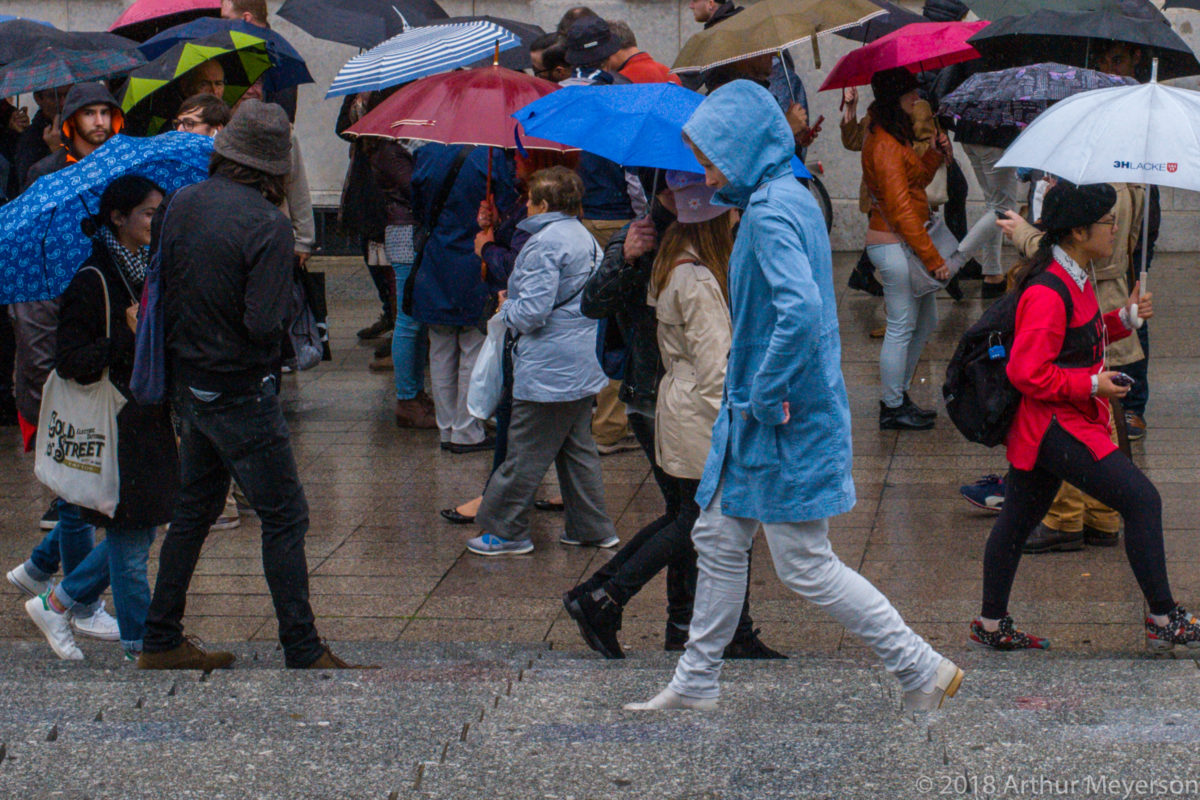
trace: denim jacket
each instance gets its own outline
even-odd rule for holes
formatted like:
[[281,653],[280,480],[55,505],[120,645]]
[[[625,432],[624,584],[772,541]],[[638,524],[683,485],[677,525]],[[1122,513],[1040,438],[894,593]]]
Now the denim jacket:
[[[683,130],[729,181],[714,200],[744,210],[729,269],[732,340],[722,405],[714,428],[712,445],[696,500],[703,509],[722,485],[722,513],[767,522],[804,522],[847,512],[856,502],[851,470],[850,415],[840,362],[840,345],[832,271],[831,247],[821,213],[811,196],[793,177],[789,166],[794,144],[791,132],[771,93],[750,81],[736,80],[706,97]],[[784,401],[790,404],[790,419],[784,422]]]

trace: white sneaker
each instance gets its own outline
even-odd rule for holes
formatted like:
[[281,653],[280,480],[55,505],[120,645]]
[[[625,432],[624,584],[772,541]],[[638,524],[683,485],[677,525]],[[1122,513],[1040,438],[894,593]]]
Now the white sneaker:
[[118,623],[116,619],[105,610],[103,601],[92,616],[80,618],[72,613],[70,623],[75,632],[93,638],[106,641],[119,641],[120,637]]
[[70,623],[66,614],[56,612],[49,606],[46,594],[29,599],[24,605],[29,616],[42,632],[50,646],[62,660],[84,660],[84,655],[75,643]]
[[240,517],[236,500],[230,495],[227,499],[224,510],[218,518],[210,528],[211,531],[224,530],[238,528],[240,525]]
[[698,698],[681,695],[668,688],[646,702],[639,702],[624,704],[623,709],[633,711],[652,711],[676,709],[708,711],[716,710],[719,701],[715,698]]
[[27,596],[35,597],[48,591],[51,585],[50,581],[40,581],[33,578],[26,569],[24,562],[17,567],[7,573],[7,580]]
[[911,711],[932,711],[940,708],[946,698],[953,697],[959,689],[965,673],[949,659],[943,657],[927,687],[912,690],[904,693],[902,701],[902,710],[906,712]]

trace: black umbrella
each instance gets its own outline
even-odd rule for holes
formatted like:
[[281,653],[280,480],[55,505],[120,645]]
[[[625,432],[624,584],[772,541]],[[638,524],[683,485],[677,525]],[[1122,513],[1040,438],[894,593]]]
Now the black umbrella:
[[[532,64],[529,55],[529,48],[533,41],[546,34],[542,28],[530,23],[489,16],[465,16],[448,18],[431,24],[443,24],[482,21],[489,21],[516,34],[521,40],[520,46],[502,51],[499,55],[499,65],[514,70],[520,71],[531,68]],[[493,58],[488,57],[469,66],[476,67],[492,66]]]
[[419,26],[447,19],[448,15],[435,0],[287,0],[277,12],[280,16],[316,38],[352,45],[364,49],[371,48],[411,27]]
[[0,22],[0,65],[28,56],[35,51],[50,47],[78,51],[88,51],[136,48],[137,43],[129,39],[105,32],[67,32],[44,24],[23,19]]
[[1070,12],[1038,11],[1028,15],[1006,17],[995,21],[968,40],[983,56],[993,69],[1044,62],[1047,53],[1053,53],[1056,61],[1074,66],[1091,67],[1098,50],[1108,41],[1123,42],[1143,49],[1143,63],[1148,63],[1151,57],[1158,57],[1160,80],[1200,74],[1200,63],[1190,48],[1169,26],[1152,19],[1142,19],[1109,12]]
[[910,11],[885,0],[873,0],[888,12],[884,15],[873,17],[862,23],[836,31],[837,35],[859,42],[868,43],[912,23],[930,21],[921,15]]
[[1120,14],[1141,19],[1153,19],[1166,23],[1165,16],[1148,0],[966,0],[966,4],[980,19],[995,20],[1010,16],[1028,15],[1038,11],[1072,12],[1095,11],[1103,11]]
[[1182,8],[1196,10],[1200,10],[1200,0],[1166,0],[1163,6],[1163,10],[1175,8]]

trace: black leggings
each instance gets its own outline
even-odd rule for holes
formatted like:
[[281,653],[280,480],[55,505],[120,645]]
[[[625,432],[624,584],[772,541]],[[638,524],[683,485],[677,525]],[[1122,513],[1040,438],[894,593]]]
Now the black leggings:
[[1097,461],[1085,445],[1053,422],[1042,440],[1034,469],[1028,471],[1012,468],[1006,477],[1004,505],[987,541],[984,560],[982,616],[998,620],[1006,615],[1008,601],[1024,543],[1051,507],[1061,483],[1065,481],[1120,513],[1124,520],[1126,555],[1151,612],[1157,615],[1166,615],[1175,607],[1168,580],[1162,530],[1162,507],[1160,495],[1148,478],[1119,450]]

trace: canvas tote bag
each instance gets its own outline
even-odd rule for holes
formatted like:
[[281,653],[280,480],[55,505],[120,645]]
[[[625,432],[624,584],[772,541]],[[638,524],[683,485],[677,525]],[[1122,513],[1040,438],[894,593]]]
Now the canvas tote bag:
[[[51,372],[43,389],[36,443],[35,474],[39,481],[69,503],[97,511],[109,517],[114,516],[119,500],[120,483],[117,452],[117,416],[127,401],[111,382],[107,367],[97,382],[86,385],[60,377],[56,370]],[[102,274],[93,267],[84,267],[98,273],[103,288],[107,335],[111,337],[111,318],[108,287]]]

